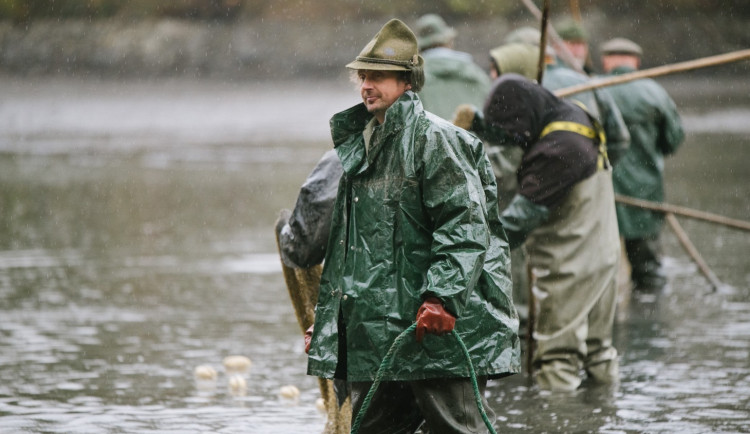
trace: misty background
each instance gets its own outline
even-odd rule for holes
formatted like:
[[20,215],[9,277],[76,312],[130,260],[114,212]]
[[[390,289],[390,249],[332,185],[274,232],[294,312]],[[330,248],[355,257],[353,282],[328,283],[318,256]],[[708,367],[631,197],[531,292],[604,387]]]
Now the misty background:
[[[456,48],[471,53],[480,66],[488,67],[488,50],[498,45],[506,33],[523,25],[539,26],[520,1],[439,0],[427,2],[416,0],[365,2],[355,0],[0,0],[0,73],[15,75],[54,75],[108,77],[177,77],[251,80],[268,78],[296,80],[338,77],[345,74],[343,67],[389,18],[398,17],[411,26],[422,13],[439,12],[457,31]],[[550,14],[553,24],[568,16],[579,13],[584,26],[589,32],[592,58],[598,67],[598,44],[613,37],[628,37],[644,47],[643,68],[703,57],[750,47],[750,2],[723,0],[708,2],[696,0],[619,1],[597,0],[552,1]],[[726,74],[747,73],[746,62],[701,70],[701,74]]]

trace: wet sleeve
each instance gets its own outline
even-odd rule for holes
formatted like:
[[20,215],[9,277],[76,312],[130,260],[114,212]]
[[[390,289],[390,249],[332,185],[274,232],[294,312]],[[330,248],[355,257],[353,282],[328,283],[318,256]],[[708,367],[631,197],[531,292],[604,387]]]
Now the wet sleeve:
[[335,151],[331,150],[323,156],[301,187],[294,209],[287,223],[281,230],[279,237],[282,259],[287,266],[302,268],[308,268],[322,262],[325,256],[327,243],[330,232],[330,227],[338,186],[343,170],[339,159]]
[[675,152],[684,140],[684,132],[679,114],[675,102],[665,93],[662,114],[659,136],[658,146],[663,155],[670,155]]
[[523,244],[530,233],[536,228],[543,224],[549,217],[549,209],[545,206],[534,203],[522,195],[518,194],[513,199],[510,204],[501,214],[500,218],[508,238],[508,242],[511,249],[515,249]]
[[489,232],[484,189],[478,169],[475,164],[471,146],[455,138],[447,138],[437,133],[432,142],[427,145],[423,165],[423,178],[421,182],[424,206],[432,224],[431,262],[422,296],[435,296],[441,299],[448,310],[456,316],[460,316],[480,276],[489,242]]
[[611,95],[606,89],[599,89],[594,91],[602,120],[602,125],[606,134],[607,146],[607,153],[610,163],[614,166],[620,158],[630,146],[630,135],[624,120],[622,114]]

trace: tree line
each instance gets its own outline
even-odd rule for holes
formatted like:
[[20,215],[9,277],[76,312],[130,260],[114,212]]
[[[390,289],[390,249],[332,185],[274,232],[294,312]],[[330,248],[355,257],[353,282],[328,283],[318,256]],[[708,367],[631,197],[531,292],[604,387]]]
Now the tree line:
[[[27,22],[42,19],[98,19],[120,17],[135,19],[162,18],[168,17],[203,21],[230,21],[240,19],[297,19],[324,20],[332,17],[339,20],[354,19],[377,19],[393,16],[416,16],[432,11],[454,20],[501,16],[509,18],[526,12],[520,0],[435,0],[428,2],[421,0],[408,0],[369,2],[358,0],[0,0],[0,20],[11,20],[15,22]],[[734,0],[717,0],[710,2],[703,0],[566,0],[555,0],[552,5],[560,13],[575,13],[575,9],[583,11],[597,9],[605,13],[611,13],[665,17],[683,14],[706,14],[719,13],[732,16],[750,16],[750,2],[741,2]],[[534,0],[540,6],[543,0]]]

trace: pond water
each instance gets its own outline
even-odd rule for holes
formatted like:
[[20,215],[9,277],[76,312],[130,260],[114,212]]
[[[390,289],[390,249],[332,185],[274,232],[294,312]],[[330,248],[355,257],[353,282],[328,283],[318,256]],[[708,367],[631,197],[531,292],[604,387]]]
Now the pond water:
[[[314,404],[318,397],[317,380],[306,375],[302,340],[280,270],[272,228],[279,209],[292,207],[300,184],[328,145],[327,120],[331,114],[357,102],[357,94],[345,80],[340,83],[223,83],[194,81],[124,82],[86,80],[41,80],[2,78],[0,108],[0,433],[102,433],[184,432],[321,433],[325,420]],[[664,243],[670,286],[659,294],[621,294],[615,344],[621,352],[621,383],[615,388],[584,388],[572,394],[548,394],[531,387],[525,374],[490,383],[488,392],[500,432],[750,432],[750,234],[708,223],[679,219],[724,286],[714,292],[665,226]],[[673,203],[741,219],[749,216],[750,84],[737,78],[721,85],[707,77],[662,81],[678,102],[689,134],[681,150],[667,162],[668,198]],[[228,355],[244,355],[253,360],[245,393],[231,388],[221,362]],[[215,383],[195,382],[193,369],[208,364],[219,373]],[[302,391],[297,401],[280,398],[279,389],[292,384]]]

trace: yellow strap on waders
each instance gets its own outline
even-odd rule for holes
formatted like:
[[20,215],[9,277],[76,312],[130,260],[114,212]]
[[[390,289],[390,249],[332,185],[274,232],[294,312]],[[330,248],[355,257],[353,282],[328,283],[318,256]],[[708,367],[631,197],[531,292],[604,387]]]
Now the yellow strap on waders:
[[575,133],[581,135],[590,139],[598,141],[598,147],[597,170],[603,170],[609,167],[609,162],[606,147],[606,136],[603,128],[596,118],[591,115],[583,104],[577,101],[572,101],[584,110],[592,123],[594,128],[575,122],[569,121],[555,121],[547,124],[540,134],[540,138],[555,131],[566,131]]

